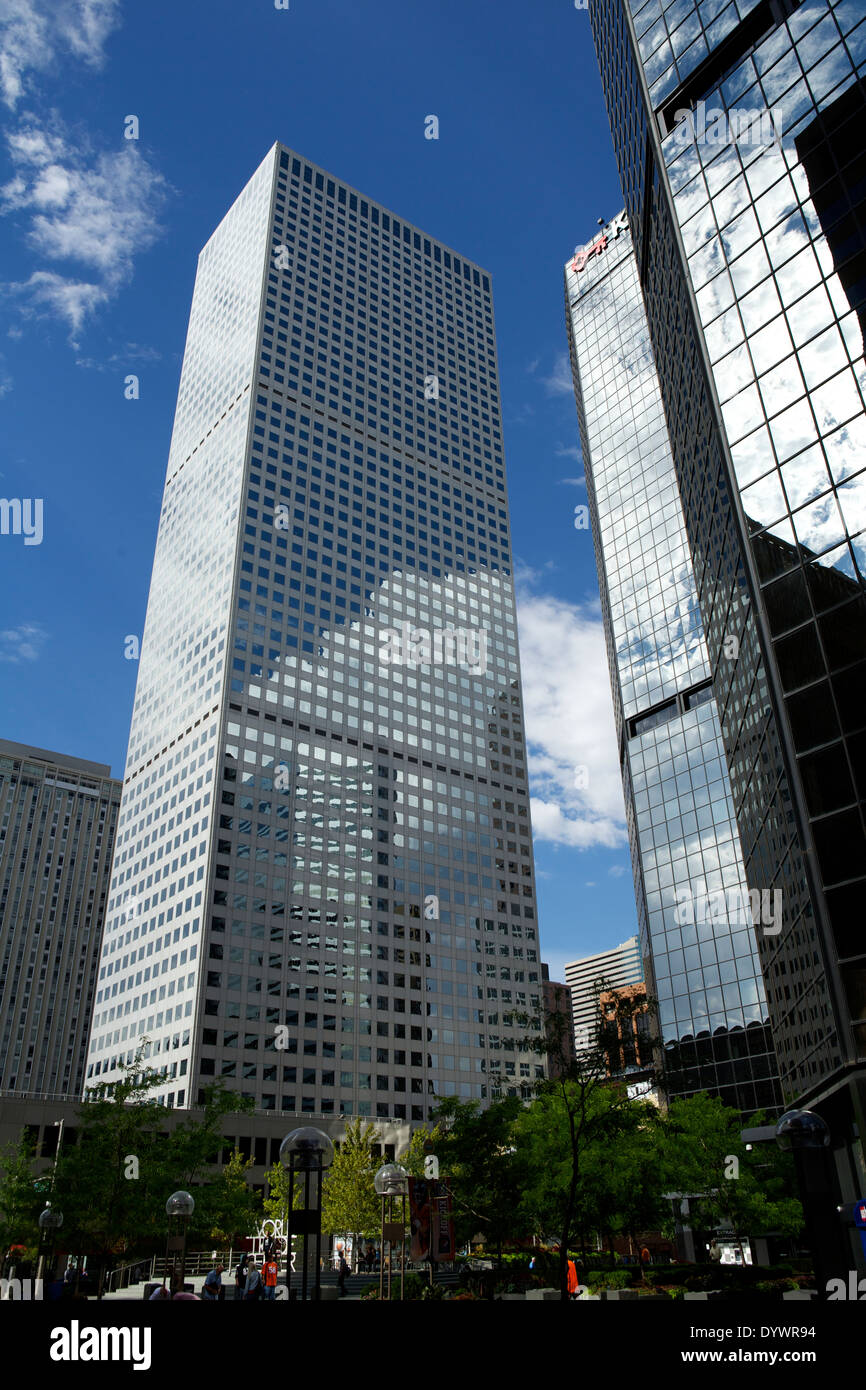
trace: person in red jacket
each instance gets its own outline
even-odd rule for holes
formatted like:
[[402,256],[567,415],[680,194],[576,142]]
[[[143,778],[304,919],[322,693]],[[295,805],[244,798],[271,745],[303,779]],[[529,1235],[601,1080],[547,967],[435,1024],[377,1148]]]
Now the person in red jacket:
[[567,1262],[567,1287],[569,1298],[573,1299],[577,1297],[578,1281],[576,1267],[573,1260],[569,1259]]

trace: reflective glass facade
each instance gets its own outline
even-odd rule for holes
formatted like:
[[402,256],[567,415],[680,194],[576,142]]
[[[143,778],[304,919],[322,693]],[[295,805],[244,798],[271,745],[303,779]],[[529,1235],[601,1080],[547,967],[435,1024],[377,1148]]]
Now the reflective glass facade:
[[194,1105],[205,1082],[222,1076],[266,1110],[422,1121],[434,1094],[485,1100],[536,1079],[538,1058],[520,1045],[541,993],[527,777],[491,289],[486,272],[292,152],[276,145],[202,251],[197,275],[144,637],[88,1076],[107,1080],[146,1036],[151,1064],[165,1071],[164,1103]]
[[79,1096],[84,1080],[89,1026],[96,990],[100,943],[106,908],[121,789],[107,766],[0,739],[0,1094]]
[[[746,1112],[777,1106],[780,1098],[764,988],[751,918],[741,905],[746,882],[690,554],[630,231],[624,215],[609,225],[564,267],[572,362],[620,745],[645,978],[659,1005],[659,1027],[669,1090],[676,1095],[707,1089]],[[717,910],[701,909],[711,898]]]
[[[866,288],[863,139],[866,15],[859,0],[730,6],[593,1],[590,12],[631,226],[639,232],[638,262],[695,572],[749,885],[782,892],[783,930],[758,938],[785,1096],[821,1102],[845,1067],[851,1079],[846,1129],[856,1113],[863,1133],[863,1064],[866,1059],[866,942],[861,907],[865,888],[866,614],[864,587],[866,424],[862,318]],[[697,61],[684,67],[677,51],[682,26],[692,26]]]

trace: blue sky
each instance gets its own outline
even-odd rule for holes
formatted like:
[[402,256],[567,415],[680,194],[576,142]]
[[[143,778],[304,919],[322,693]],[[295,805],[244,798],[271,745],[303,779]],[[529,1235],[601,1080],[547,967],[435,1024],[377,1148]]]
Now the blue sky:
[[[557,976],[564,961],[624,940],[637,929],[591,539],[573,526],[573,508],[585,498],[564,326],[562,264],[573,248],[620,209],[621,198],[587,13],[565,0],[296,0],[277,10],[273,0],[147,0],[19,0],[0,11],[0,88],[5,130],[1,152],[0,496],[43,500],[43,541],[0,535],[0,736],[123,767],[137,669],[124,655],[125,637],[141,634],[197,253],[275,139],[281,140],[487,267],[493,279],[531,761],[543,955]],[[140,399],[124,399],[124,377],[140,378]],[[439,140],[423,138],[428,114],[439,116]],[[138,116],[139,140],[123,139],[128,115]]]

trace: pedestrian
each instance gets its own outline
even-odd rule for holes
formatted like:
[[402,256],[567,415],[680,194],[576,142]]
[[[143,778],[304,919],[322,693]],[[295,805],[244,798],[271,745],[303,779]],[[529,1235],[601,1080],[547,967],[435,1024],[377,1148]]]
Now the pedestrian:
[[249,1266],[245,1281],[243,1297],[248,1301],[260,1299],[263,1294],[263,1287],[261,1274],[254,1261]]
[[164,1283],[157,1286],[150,1296],[149,1301],[153,1301],[167,1299],[171,1299],[171,1293]]
[[573,1260],[568,1259],[567,1264],[567,1289],[569,1298],[573,1300],[577,1297],[578,1283],[577,1273],[575,1264]]
[[372,1272],[375,1260],[375,1248],[371,1242],[368,1242],[366,1248],[366,1268],[368,1273]]
[[247,1267],[249,1259],[249,1254],[244,1252],[236,1268],[235,1275],[235,1300],[243,1298],[247,1274]]
[[222,1285],[222,1275],[224,1268],[223,1262],[218,1261],[206,1276],[202,1289],[202,1300],[207,1301],[220,1301]]
[[265,1262],[263,1269],[263,1296],[265,1300],[275,1301],[279,1268],[275,1255],[271,1254]]
[[338,1289],[340,1297],[345,1296],[347,1292],[345,1285],[346,1278],[350,1271],[348,1264],[343,1253],[341,1253],[339,1259]]

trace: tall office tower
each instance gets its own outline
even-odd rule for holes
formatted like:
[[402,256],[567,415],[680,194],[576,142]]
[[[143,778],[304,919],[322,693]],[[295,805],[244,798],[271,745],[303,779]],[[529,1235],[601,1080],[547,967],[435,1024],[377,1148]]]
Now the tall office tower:
[[80,1096],[84,1080],[87,1046],[121,790],[107,766],[0,739],[0,1093]]
[[673,1095],[708,1090],[746,1113],[779,1106],[780,1091],[728,774],[677,483],[627,219],[622,214],[565,266],[566,311],[590,510],[611,675],[645,975],[650,994],[656,998],[667,1088]]
[[743,0],[722,10],[709,0],[665,8],[655,0],[591,0],[590,15],[638,264],[692,557],[749,886],[782,892],[782,930],[758,937],[785,1098],[819,1111],[829,1126],[844,1201],[866,1188],[866,944],[862,914],[866,872],[866,699],[866,562],[863,265],[866,258],[862,137],[866,97],[866,16],[858,0]]
[[435,1093],[484,1100],[534,1079],[538,1062],[518,1045],[540,1003],[540,976],[522,710],[490,281],[485,271],[289,150],[275,145],[207,243],[199,259],[142,649],[88,1077],[111,1080],[145,1037],[166,1105],[195,1104],[206,1081],[222,1076],[266,1110],[421,1121]]
[[599,982],[603,980],[613,989],[644,982],[644,971],[639,940],[636,935],[614,948],[581,958],[565,965],[565,979],[571,993],[576,1048],[578,1052],[594,1046],[599,1022]]

